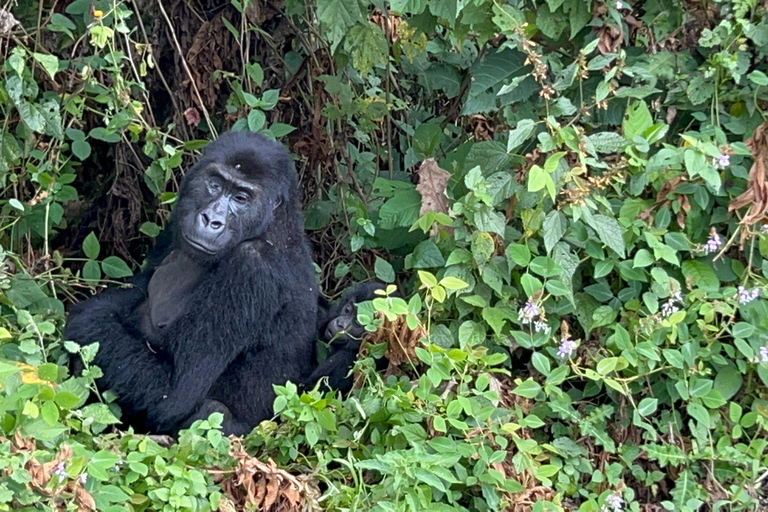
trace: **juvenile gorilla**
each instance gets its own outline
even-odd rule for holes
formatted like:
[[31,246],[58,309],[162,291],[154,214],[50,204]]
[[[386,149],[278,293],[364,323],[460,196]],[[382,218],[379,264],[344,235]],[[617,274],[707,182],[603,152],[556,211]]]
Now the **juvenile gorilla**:
[[229,131],[209,145],[202,159],[187,172],[182,182],[165,243],[159,243],[150,255],[147,268],[133,279],[133,289],[111,289],[72,308],[65,331],[65,337],[80,344],[101,343],[95,363],[103,369],[102,387],[116,391],[127,424],[156,433],[169,433],[217,410],[225,413],[224,432],[243,435],[262,420],[272,416],[273,384],[304,381],[311,372],[318,303],[313,266],[303,228],[296,173],[289,153],[282,145],[259,134]]
[[319,365],[305,381],[306,387],[313,387],[321,377],[328,377],[328,386],[343,392],[350,390],[352,383],[352,379],[348,374],[358,355],[362,339],[367,331],[357,322],[357,308],[355,304],[376,298],[375,291],[385,289],[380,283],[361,283],[347,290],[339,301],[334,304],[329,304],[321,297],[318,311],[317,330],[321,339],[326,342],[330,342],[334,352],[324,362]]

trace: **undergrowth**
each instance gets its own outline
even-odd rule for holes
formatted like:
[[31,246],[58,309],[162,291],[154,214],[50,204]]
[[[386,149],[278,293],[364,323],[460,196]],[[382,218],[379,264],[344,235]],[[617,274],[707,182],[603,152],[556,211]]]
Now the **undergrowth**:
[[[766,510],[768,491],[768,132],[764,113],[768,99],[768,17],[757,0],[599,2],[591,0],[316,0],[201,2],[78,0],[71,2],[6,1],[0,10],[0,384],[0,510],[403,510],[626,511]],[[349,283],[373,277],[398,286],[404,298],[379,298],[361,308],[360,319],[377,329],[356,366],[357,388],[347,396],[298,391],[290,382],[276,390],[275,417],[243,439],[223,438],[216,415],[183,432],[170,447],[121,427],[112,392],[99,388],[100,369],[89,364],[81,378],[69,375],[67,361],[78,346],[61,338],[66,306],[132,274],[164,225],[175,200],[180,175],[207,141],[228,128],[259,131],[284,141],[296,156],[304,190],[306,228],[313,243],[321,285],[331,297]],[[387,372],[376,373],[374,358],[388,358]],[[91,362],[97,345],[80,354]]]

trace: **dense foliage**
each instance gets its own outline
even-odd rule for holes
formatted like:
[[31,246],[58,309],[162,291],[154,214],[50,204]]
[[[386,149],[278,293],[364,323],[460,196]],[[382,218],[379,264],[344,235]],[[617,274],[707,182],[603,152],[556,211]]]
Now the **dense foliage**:
[[[764,112],[768,99],[768,16],[757,0],[607,2],[588,0],[261,0],[221,2],[78,0],[70,2],[20,2],[0,11],[0,344],[0,509],[159,510],[431,510],[633,511],[764,510],[768,505],[768,257],[768,142]],[[330,296],[352,281],[374,276],[400,287],[403,298],[378,298],[359,315],[378,331],[357,368],[361,387],[345,397],[280,387],[275,405],[276,421],[264,423],[242,441],[222,438],[216,416],[184,432],[170,448],[120,429],[113,395],[103,389],[86,405],[101,370],[91,365],[82,377],[70,377],[66,361],[76,346],[61,338],[65,305],[131,274],[168,218],[181,172],[207,140],[229,127],[259,131],[281,138],[295,152],[304,187],[306,226],[315,246],[320,282]],[[373,358],[389,357],[387,376],[374,372]],[[95,345],[82,354],[92,361]]]

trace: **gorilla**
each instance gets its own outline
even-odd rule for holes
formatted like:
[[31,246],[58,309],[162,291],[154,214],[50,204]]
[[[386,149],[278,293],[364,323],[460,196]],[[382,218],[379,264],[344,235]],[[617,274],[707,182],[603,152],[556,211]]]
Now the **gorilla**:
[[305,385],[312,386],[321,378],[328,377],[328,387],[344,392],[352,388],[353,380],[348,374],[358,355],[362,339],[367,331],[357,320],[357,304],[375,298],[377,290],[383,290],[384,286],[379,283],[374,282],[359,284],[347,290],[335,304],[330,304],[321,297],[318,307],[317,331],[321,340],[330,343],[333,351],[329,357],[313,371],[311,375],[305,380]]
[[146,268],[132,279],[133,288],[110,289],[71,308],[64,337],[81,345],[101,343],[94,363],[102,369],[101,387],[115,391],[127,424],[157,434],[172,433],[215,411],[224,412],[224,433],[244,435],[261,421],[272,416],[273,384],[283,384],[289,380],[299,383],[322,377],[321,373],[342,374],[333,364],[351,364],[345,355],[312,371],[319,297],[308,242],[303,231],[297,177],[290,153],[283,145],[257,133],[228,132],[207,146],[203,156],[184,176],[167,232],[148,256]]

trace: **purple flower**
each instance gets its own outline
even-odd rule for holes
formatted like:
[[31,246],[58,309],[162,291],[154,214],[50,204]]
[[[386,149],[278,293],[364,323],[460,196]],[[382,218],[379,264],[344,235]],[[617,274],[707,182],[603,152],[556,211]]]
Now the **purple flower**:
[[623,510],[624,502],[623,498],[618,494],[611,494],[606,497],[606,503],[612,512],[620,512]]
[[730,155],[726,154],[722,154],[713,160],[713,165],[718,169],[724,169],[730,165]]
[[738,286],[738,302],[742,305],[746,305],[754,300],[759,297],[760,293],[759,288],[753,288],[751,291],[742,286]]
[[551,330],[545,320],[537,320],[534,324],[534,330],[537,332],[542,332],[547,333]]
[[763,363],[768,363],[768,345],[765,345],[760,348],[760,362]]
[[59,462],[54,468],[52,472],[52,474],[57,476],[62,479],[67,478],[67,475],[65,470],[65,466],[64,462]]
[[717,252],[722,245],[722,241],[718,234],[713,229],[711,232],[710,237],[707,241],[704,247],[704,252],[708,254],[712,253]]
[[521,323],[528,324],[532,323],[536,317],[540,315],[540,310],[539,305],[529,299],[526,303],[524,307],[519,311],[519,320]]
[[558,350],[558,354],[562,359],[570,358],[573,354],[578,346],[577,343],[572,340],[568,336],[562,338]]

